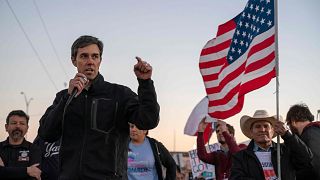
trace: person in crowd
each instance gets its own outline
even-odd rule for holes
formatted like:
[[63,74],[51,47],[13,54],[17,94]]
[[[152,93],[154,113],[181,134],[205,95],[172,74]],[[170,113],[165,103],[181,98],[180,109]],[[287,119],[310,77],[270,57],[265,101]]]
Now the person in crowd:
[[[249,179],[262,180],[271,180],[276,179],[281,176],[281,180],[294,180],[296,177],[296,171],[306,165],[312,158],[312,153],[302,140],[297,136],[291,133],[286,125],[281,120],[277,120],[276,116],[269,116],[266,110],[257,110],[252,117],[246,115],[241,117],[240,124],[241,129],[244,135],[251,139],[251,140],[247,148],[236,153],[233,157],[233,163],[231,169],[231,173],[229,180]],[[278,166],[277,161],[277,144],[271,140],[277,135],[276,134],[280,135],[284,142],[284,144],[280,144],[281,175],[279,175],[277,170]]]
[[286,121],[290,128],[292,132],[300,136],[301,140],[305,142],[305,143],[311,150],[313,154],[313,158],[311,162],[310,161],[310,166],[298,171],[297,175],[297,179],[309,179],[320,180],[320,126],[320,122],[314,122],[314,117],[306,104],[296,104],[291,107],[287,113]]
[[[135,124],[129,123],[130,129],[130,138],[128,156],[128,169],[127,171],[129,180],[164,180],[162,179],[169,180],[176,180],[176,164],[174,160],[169,152],[162,143],[152,138],[147,136],[148,134],[148,130],[140,130]],[[163,166],[165,169],[165,175],[163,175]]]
[[41,168],[42,172],[41,175],[41,180],[58,180],[59,174],[59,157],[60,139],[56,141],[51,143],[45,141],[38,136],[37,136],[33,142],[33,144],[37,145],[41,150]]
[[6,119],[5,129],[9,136],[6,140],[0,143],[0,179],[12,179],[19,180],[40,179],[41,171],[39,167],[41,161],[40,154],[40,149],[36,146],[29,142],[25,138],[25,134],[27,133],[28,129],[29,116],[25,112],[21,110],[14,110],[9,113]]
[[38,134],[44,141],[53,142],[61,138],[59,170],[59,180],[74,179],[110,179],[114,180],[127,178],[127,162],[129,134],[129,127],[128,122],[133,123],[141,129],[151,129],[157,127],[159,120],[159,112],[160,108],[158,103],[154,86],[151,79],[152,73],[152,66],[138,57],[133,69],[139,83],[138,90],[138,95],[129,88],[125,86],[105,81],[103,77],[99,72],[100,65],[102,61],[103,43],[97,38],[92,36],[84,35],[75,40],[71,48],[71,60],[78,72],[69,82],[69,88],[57,93],[54,102],[46,111],[40,120],[40,126],[38,130]]
[[205,118],[203,118],[198,127],[197,142],[197,154],[200,160],[206,163],[211,164],[215,166],[216,178],[218,180],[222,180],[228,178],[230,174],[230,170],[232,162],[232,154],[246,147],[243,143],[238,146],[234,138],[235,132],[234,128],[230,125],[223,121],[219,120],[217,121],[216,132],[218,143],[219,141],[220,150],[208,153],[206,150],[203,137],[203,133],[206,128],[208,124],[205,120]]

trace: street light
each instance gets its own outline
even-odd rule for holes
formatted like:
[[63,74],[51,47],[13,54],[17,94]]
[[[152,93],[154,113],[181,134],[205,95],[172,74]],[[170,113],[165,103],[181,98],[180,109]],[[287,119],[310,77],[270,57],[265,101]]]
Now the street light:
[[29,103],[30,105],[31,100],[33,100],[32,96],[29,100],[27,97],[25,93],[23,92],[19,93],[25,96],[24,97],[26,105],[26,113],[29,114],[28,112],[29,108]]

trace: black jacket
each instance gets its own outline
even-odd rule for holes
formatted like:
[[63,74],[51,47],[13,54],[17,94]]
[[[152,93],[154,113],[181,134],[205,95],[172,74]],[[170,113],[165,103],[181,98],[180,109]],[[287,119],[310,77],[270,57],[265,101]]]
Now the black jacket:
[[8,137],[5,141],[1,142],[0,143],[0,156],[4,164],[4,167],[0,165],[0,179],[3,180],[9,179],[22,180],[32,180],[36,178],[30,177],[27,173],[27,167],[31,166],[38,163],[40,164],[41,160],[40,148],[27,141],[24,139],[21,145],[11,145],[10,146],[9,141]]
[[52,142],[51,143],[43,141],[39,136],[37,136],[34,141],[33,144],[37,145],[41,150],[41,180],[58,180],[59,176],[59,154],[60,142],[60,138],[58,141]]
[[95,179],[99,180],[112,179],[127,179],[127,158],[129,135],[129,130],[128,121],[134,124],[140,129],[151,129],[157,126],[159,119],[159,108],[152,80],[142,80],[138,79],[139,85],[138,92],[138,96],[127,87],[121,85],[113,84],[105,81],[99,73],[88,90],[83,90],[80,95],[72,100],[69,106],[65,108],[66,102],[69,96],[66,90],[61,91],[57,94],[52,106],[47,109],[40,121],[40,126],[38,132],[41,137],[46,141],[52,142],[62,137],[60,149],[60,180]]
[[[312,158],[312,153],[304,143],[297,136],[287,132],[283,138],[285,143],[280,145],[281,165],[281,180],[295,180],[296,175],[296,171],[306,165]],[[253,150],[254,143],[252,139],[249,145],[246,149],[240,151],[233,156],[231,171],[231,176],[230,174],[229,180],[265,180],[264,175],[262,167],[260,163]],[[271,158],[275,173],[276,173],[278,177],[277,167],[277,158],[276,143],[273,142],[271,154]]]
[[304,128],[302,134],[301,133],[301,138],[305,143],[311,150],[313,154],[313,158],[311,162],[310,161],[310,165],[298,172],[297,176],[297,180],[304,180],[309,179],[316,180],[320,180],[320,122],[311,122]]
[[[176,178],[176,169],[177,167],[175,162],[168,150],[167,150],[163,144],[155,139],[148,137],[153,153],[155,160],[155,164],[158,176],[158,180],[164,180],[162,179],[169,180],[175,180]],[[166,173],[165,178],[163,177],[162,170],[162,166],[166,168]]]

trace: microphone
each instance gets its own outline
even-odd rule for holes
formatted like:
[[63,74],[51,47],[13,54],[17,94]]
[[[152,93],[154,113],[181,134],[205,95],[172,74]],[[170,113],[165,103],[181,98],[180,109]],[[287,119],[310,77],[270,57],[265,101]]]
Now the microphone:
[[78,89],[76,88],[74,88],[70,96],[69,97],[70,101],[75,97],[78,92]]
[[[75,87],[72,91],[72,92],[68,99],[66,103],[66,105],[70,105],[69,104],[76,95],[78,93],[78,89],[76,88]],[[85,85],[87,83],[88,79],[86,77],[82,77],[82,78],[85,82]]]

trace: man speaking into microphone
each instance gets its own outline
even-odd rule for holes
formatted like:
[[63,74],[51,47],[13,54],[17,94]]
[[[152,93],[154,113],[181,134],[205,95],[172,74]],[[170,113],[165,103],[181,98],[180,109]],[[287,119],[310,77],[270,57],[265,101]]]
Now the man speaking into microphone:
[[59,180],[69,180],[88,179],[92,180],[121,179],[127,179],[127,158],[129,135],[129,122],[136,125],[140,129],[146,130],[154,128],[158,125],[159,119],[159,107],[153,83],[151,79],[152,71],[152,67],[140,58],[136,56],[137,62],[134,66],[134,72],[138,80],[139,85],[137,94],[127,87],[105,81],[103,77],[99,72],[99,68],[102,61],[103,44],[98,38],[86,35],[78,38],[73,44],[71,48],[71,58],[72,64],[76,67],[78,72],[73,79],[70,80],[68,89],[63,90],[57,93],[53,103],[46,111],[40,120],[40,126],[38,132],[40,137],[49,142],[53,142],[61,138]]

